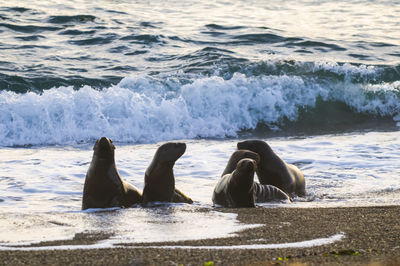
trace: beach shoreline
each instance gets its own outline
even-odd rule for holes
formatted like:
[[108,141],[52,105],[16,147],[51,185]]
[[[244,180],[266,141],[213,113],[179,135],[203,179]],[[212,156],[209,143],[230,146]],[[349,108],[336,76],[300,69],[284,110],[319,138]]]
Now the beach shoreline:
[[[379,207],[310,208],[269,208],[265,207],[234,209],[219,208],[220,212],[238,213],[237,219],[242,223],[249,224],[259,224],[260,226],[242,231],[233,236],[224,238],[187,241],[122,244],[115,248],[95,249],[48,250],[20,251],[0,251],[0,264],[5,265],[137,265],[202,265],[207,262],[211,261],[216,265],[268,265],[272,264],[339,265],[395,265],[400,263],[400,226],[398,222],[400,215],[400,206],[383,206]],[[269,248],[253,249],[251,245],[294,243],[319,239],[328,238],[335,235],[345,235],[342,238],[331,243],[309,247]],[[38,246],[61,245],[84,245],[96,243],[103,236],[78,235],[72,241],[42,243]],[[240,245],[246,248],[222,249],[218,246],[227,246],[234,247]],[[183,248],[176,248],[176,246],[186,246]]]

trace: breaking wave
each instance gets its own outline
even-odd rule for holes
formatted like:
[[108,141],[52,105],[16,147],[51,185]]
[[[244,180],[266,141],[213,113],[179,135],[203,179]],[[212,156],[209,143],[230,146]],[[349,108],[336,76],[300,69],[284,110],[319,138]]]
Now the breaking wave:
[[336,110],[345,107],[353,115],[361,114],[368,117],[388,117],[396,121],[400,121],[400,81],[395,77],[388,78],[388,71],[380,67],[332,63],[264,62],[230,74],[201,75],[191,76],[185,80],[176,76],[161,76],[137,75],[124,78],[116,85],[101,89],[85,86],[79,89],[69,86],[57,87],[41,92],[29,92],[21,94],[10,91],[0,91],[0,146],[44,145],[89,142],[103,135],[120,142],[147,143],[176,139],[211,138],[236,137],[241,130],[254,130],[261,124],[272,130],[278,130],[285,125],[299,121],[312,124],[318,123],[310,113],[326,112],[331,113],[329,120],[344,114]]

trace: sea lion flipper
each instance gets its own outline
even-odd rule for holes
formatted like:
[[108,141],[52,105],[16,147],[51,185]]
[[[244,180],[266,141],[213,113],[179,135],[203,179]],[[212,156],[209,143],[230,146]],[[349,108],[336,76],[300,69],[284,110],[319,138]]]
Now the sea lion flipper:
[[175,188],[172,201],[175,203],[185,203],[192,204],[193,202],[193,200],[191,198],[186,195],[181,191],[179,189]]
[[123,200],[124,206],[125,207],[129,207],[133,205],[133,204],[140,203],[144,200],[143,199],[141,192],[135,187],[131,184],[125,181],[123,181],[125,191],[125,195]]

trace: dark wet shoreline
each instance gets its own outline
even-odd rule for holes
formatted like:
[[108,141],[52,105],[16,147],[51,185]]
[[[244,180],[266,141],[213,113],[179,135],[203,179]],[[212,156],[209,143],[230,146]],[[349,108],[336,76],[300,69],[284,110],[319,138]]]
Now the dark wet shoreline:
[[[215,265],[261,265],[295,263],[310,265],[331,264],[342,265],[367,265],[373,262],[379,265],[395,265],[400,263],[400,226],[398,222],[400,215],[400,206],[386,206],[381,207],[323,208],[268,208],[260,207],[253,209],[220,209],[224,212],[233,212],[239,214],[237,218],[240,222],[248,224],[261,224],[260,227],[245,230],[234,236],[226,238],[162,243],[153,243],[125,245],[126,248],[75,250],[22,251],[0,251],[1,265],[8,265],[145,265],[202,265],[206,262],[213,261]],[[346,236],[341,240],[327,245],[305,248],[265,249],[260,250],[242,249],[233,250],[140,248],[138,246],[148,245],[155,246],[177,245],[192,246],[222,246],[289,243],[328,237],[341,233]],[[90,236],[81,235],[72,242],[52,243],[57,245],[84,244],[93,243],[97,241]],[[41,243],[46,246],[51,243]]]

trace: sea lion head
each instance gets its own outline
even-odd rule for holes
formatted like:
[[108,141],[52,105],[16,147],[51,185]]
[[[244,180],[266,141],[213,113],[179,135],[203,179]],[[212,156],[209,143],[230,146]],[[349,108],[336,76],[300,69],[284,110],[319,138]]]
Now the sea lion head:
[[172,162],[174,163],[177,160],[185,153],[186,149],[186,145],[185,143],[175,142],[169,142],[162,145],[158,148],[154,157],[156,158],[159,163]]
[[256,163],[257,165],[260,161],[260,155],[259,157],[258,153],[248,150],[239,150],[234,152],[240,154],[239,156],[243,157],[241,158],[246,158],[254,160]]
[[110,139],[106,137],[101,137],[103,138],[98,139],[95,144],[93,148],[94,152],[94,156],[95,156],[100,159],[107,159],[114,158],[114,155],[115,147],[111,139]]
[[237,150],[233,152],[229,160],[227,165],[222,174],[223,177],[226,174],[232,173],[236,168],[239,161],[245,158],[247,158],[255,160],[257,164],[260,162],[260,156],[256,153],[249,150]]
[[255,172],[257,168],[257,163],[255,160],[248,158],[244,158],[238,162],[236,170],[237,170],[243,173],[248,173]]
[[246,158],[241,160],[240,160],[237,165],[236,170],[232,173],[235,177],[235,183],[243,187],[247,187],[251,188],[254,181],[254,174],[257,168],[257,162],[252,159]]
[[258,154],[262,157],[266,156],[270,151],[272,151],[270,147],[265,141],[259,140],[245,140],[247,141],[238,142],[237,144],[237,148],[240,150],[249,150]]

